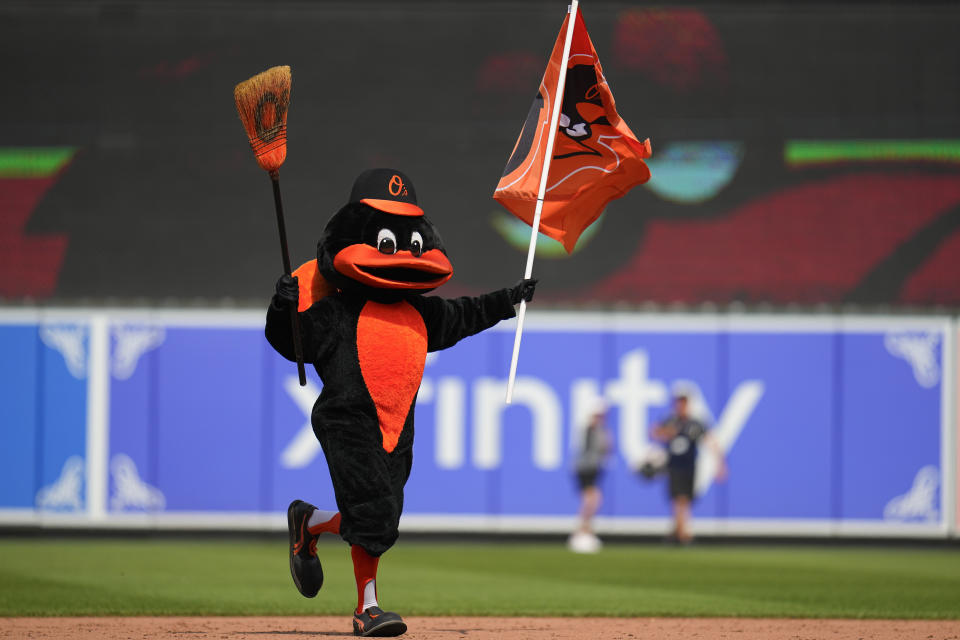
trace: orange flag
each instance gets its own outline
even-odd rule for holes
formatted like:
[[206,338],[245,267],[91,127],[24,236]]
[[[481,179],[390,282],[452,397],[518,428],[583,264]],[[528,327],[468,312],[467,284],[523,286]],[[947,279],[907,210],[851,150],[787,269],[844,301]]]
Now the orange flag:
[[[608,202],[624,195],[634,186],[646,182],[651,175],[643,160],[652,154],[649,139],[640,142],[617,113],[613,96],[606,81],[597,55],[579,12],[577,12],[568,60],[564,92],[541,216],[540,231],[562,243],[567,252],[571,253],[581,233],[600,216]],[[532,226],[544,162],[551,117],[562,61],[568,15],[561,29],[539,88],[519,137],[494,193],[494,198],[514,215]]]

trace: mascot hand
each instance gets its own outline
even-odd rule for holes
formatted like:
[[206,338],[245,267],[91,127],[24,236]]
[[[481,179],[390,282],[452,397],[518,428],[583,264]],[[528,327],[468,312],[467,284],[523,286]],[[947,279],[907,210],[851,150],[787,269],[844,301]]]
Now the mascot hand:
[[529,303],[533,297],[536,285],[538,281],[537,279],[522,279],[509,290],[511,300],[513,304],[519,304],[522,300]]
[[299,298],[299,286],[297,277],[284,274],[279,278],[276,284],[276,293],[279,298],[289,304],[297,306]]

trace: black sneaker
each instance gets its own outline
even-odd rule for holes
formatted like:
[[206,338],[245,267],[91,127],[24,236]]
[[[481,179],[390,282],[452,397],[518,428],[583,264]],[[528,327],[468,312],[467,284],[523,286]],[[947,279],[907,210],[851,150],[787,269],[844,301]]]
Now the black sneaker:
[[311,535],[307,529],[307,523],[311,514],[317,508],[300,500],[295,500],[288,506],[288,525],[290,544],[290,570],[294,583],[302,595],[309,598],[315,597],[323,584],[323,573],[321,564],[316,553],[317,536]]
[[398,636],[406,632],[407,627],[400,616],[393,612],[385,612],[376,606],[365,609],[361,614],[353,614],[353,625],[354,635],[368,637],[391,637]]

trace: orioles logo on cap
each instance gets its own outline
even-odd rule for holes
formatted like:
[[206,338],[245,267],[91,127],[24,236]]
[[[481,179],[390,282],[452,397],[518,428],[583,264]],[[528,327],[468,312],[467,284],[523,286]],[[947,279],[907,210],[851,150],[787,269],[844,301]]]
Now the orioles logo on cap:
[[416,216],[423,216],[423,210],[417,205],[416,190],[410,178],[400,171],[395,169],[377,168],[367,170],[360,174],[354,183],[349,202],[361,202],[381,211],[397,215]]
[[397,197],[395,196],[407,195],[407,191],[402,178],[395,173],[391,178],[388,184],[388,190],[391,195]]

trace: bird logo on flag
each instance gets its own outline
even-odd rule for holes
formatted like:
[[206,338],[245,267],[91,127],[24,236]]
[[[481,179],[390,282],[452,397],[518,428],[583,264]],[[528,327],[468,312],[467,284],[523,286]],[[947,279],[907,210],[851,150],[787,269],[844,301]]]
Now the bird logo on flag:
[[[650,140],[639,141],[617,112],[615,102],[581,16],[576,13],[557,132],[550,164],[539,231],[563,244],[568,253],[572,252],[577,240],[586,228],[598,218],[609,201],[622,196],[631,188],[650,179],[649,170],[643,159],[651,156]],[[529,111],[523,128],[494,193],[494,198],[515,216],[532,225],[546,151],[552,109],[561,68],[564,40],[567,24],[565,20],[538,91]]]

